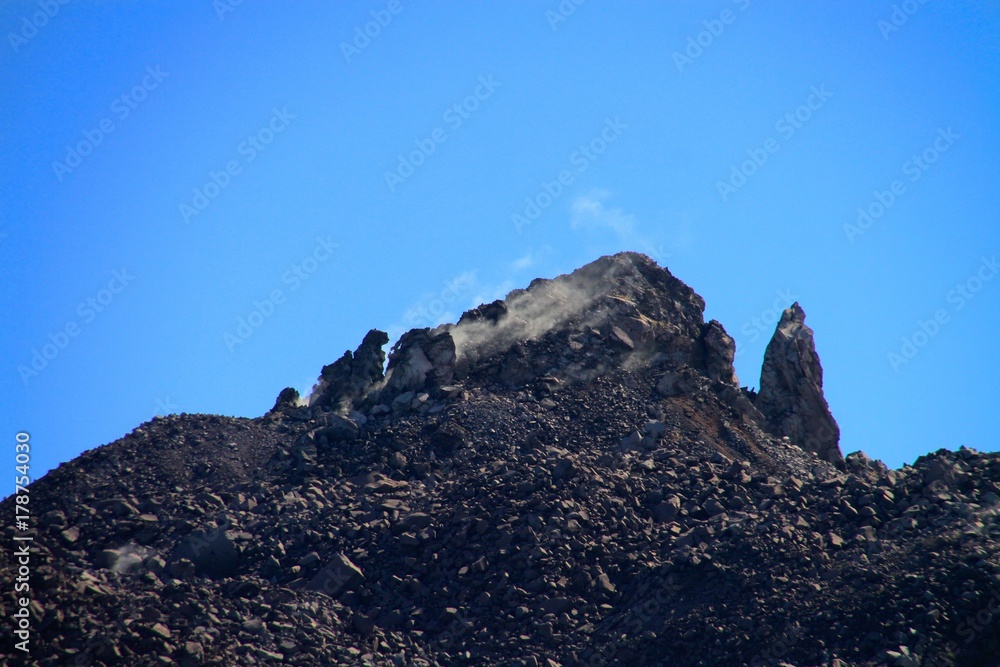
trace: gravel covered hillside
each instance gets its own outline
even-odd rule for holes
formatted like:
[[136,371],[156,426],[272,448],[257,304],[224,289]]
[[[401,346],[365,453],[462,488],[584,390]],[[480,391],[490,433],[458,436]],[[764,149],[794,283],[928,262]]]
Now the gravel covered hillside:
[[[25,661],[6,622],[0,634],[10,665],[501,665],[543,667],[597,665],[998,666],[1000,658],[1000,456],[964,449],[932,453],[900,471],[838,448],[839,429],[822,396],[822,370],[803,308],[789,303],[764,359],[759,393],[742,389],[733,369],[734,342],[718,322],[704,322],[702,297],[644,256],[624,252],[467,312],[457,324],[407,332],[385,360],[386,334],[372,330],[356,349],[323,368],[311,397],[284,389],[270,412],[256,420],[185,414],[153,419],[114,443],[89,451],[30,486],[34,523],[31,658]],[[5,549],[4,579],[16,569]],[[2,599],[5,618],[14,610],[11,598]],[[12,498],[0,511],[13,516]]]

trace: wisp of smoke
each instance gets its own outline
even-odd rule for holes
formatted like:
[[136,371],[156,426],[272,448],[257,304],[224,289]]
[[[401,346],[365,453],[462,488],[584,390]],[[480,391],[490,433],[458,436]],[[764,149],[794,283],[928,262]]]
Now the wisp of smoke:
[[131,543],[119,549],[119,555],[111,569],[116,573],[124,573],[140,565],[143,561],[147,551],[143,548]]
[[496,323],[486,320],[467,320],[449,328],[459,358],[473,354],[478,358],[485,358],[509,346],[515,342],[535,340],[585,313],[600,297],[609,294],[613,289],[617,266],[614,271],[591,275],[578,272],[553,279],[536,281],[526,290],[513,290],[504,301],[508,312]]

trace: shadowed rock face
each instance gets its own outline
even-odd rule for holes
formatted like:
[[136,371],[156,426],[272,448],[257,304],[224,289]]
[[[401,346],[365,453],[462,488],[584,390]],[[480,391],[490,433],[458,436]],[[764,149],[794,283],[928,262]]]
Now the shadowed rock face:
[[710,379],[738,387],[739,383],[734,367],[734,363],[736,347],[734,339],[728,335],[722,325],[717,320],[712,320],[704,327],[702,339],[705,350],[705,373]]
[[839,428],[830,411],[822,389],[822,367],[815,348],[813,330],[804,324],[805,313],[797,302],[784,311],[765,353],[760,382],[760,389],[755,405],[764,418],[764,427],[775,436],[787,436],[795,444],[829,462],[842,465],[844,458],[839,447]]
[[452,380],[455,358],[455,345],[450,334],[446,331],[433,331],[429,329],[415,329],[404,334],[394,348],[387,367],[386,387],[390,399],[409,390],[419,390],[429,386],[438,387],[446,384]]
[[313,393],[310,404],[342,411],[349,410],[355,400],[363,396],[383,380],[383,367],[385,360],[385,354],[382,348],[389,341],[387,333],[372,328],[366,335],[361,344],[355,352],[346,351],[341,359],[323,368],[317,385]]

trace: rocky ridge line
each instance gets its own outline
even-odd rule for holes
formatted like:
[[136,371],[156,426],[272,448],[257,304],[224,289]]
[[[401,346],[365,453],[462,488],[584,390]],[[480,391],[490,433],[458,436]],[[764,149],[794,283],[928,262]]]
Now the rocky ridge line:
[[[745,665],[772,667],[998,667],[1000,620],[993,612],[1000,593],[1000,456],[966,449],[934,452],[896,471],[857,452],[831,464],[768,422],[775,412],[739,386],[732,369],[733,343],[719,323],[704,323],[701,297],[643,256],[614,256],[468,312],[457,325],[410,332],[396,344],[382,375],[384,334],[372,331],[357,349],[324,369],[309,406],[285,389],[270,412],[256,420],[185,414],[153,419],[114,443],[87,452],[31,485],[32,507],[39,519],[32,558],[33,665],[315,665],[544,667]],[[818,381],[794,311],[780,328],[789,373]],[[796,381],[767,390],[792,414],[808,392]],[[0,627],[0,652],[13,644],[9,623]],[[0,508],[14,514],[10,498]]]

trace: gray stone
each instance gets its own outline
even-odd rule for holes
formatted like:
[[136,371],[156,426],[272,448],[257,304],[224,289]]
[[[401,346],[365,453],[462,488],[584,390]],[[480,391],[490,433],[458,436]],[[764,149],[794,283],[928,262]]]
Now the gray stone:
[[363,572],[343,554],[338,552],[307,584],[307,588],[325,593],[333,597],[338,597],[353,589],[365,579]]
[[368,392],[380,385],[384,378],[383,370],[385,359],[385,354],[382,348],[389,341],[387,333],[372,328],[366,335],[361,344],[353,354],[349,350],[337,361],[324,367],[310,398],[310,406],[326,407],[346,414],[357,400],[366,396]]
[[392,395],[415,390],[449,385],[453,379],[456,356],[455,342],[448,330],[429,328],[411,330],[402,336],[391,351],[386,372],[385,391]]
[[839,427],[831,414],[823,392],[822,368],[815,348],[813,332],[804,322],[806,315],[797,302],[785,310],[767,347],[761,372],[760,389],[754,404],[763,417],[765,429],[779,437],[787,436],[795,444],[807,451],[815,453],[822,459],[842,466],[844,459],[839,447]]
[[721,324],[717,320],[712,320],[705,325],[702,335],[702,342],[705,352],[705,371],[708,378],[738,388],[739,382],[734,367],[736,345],[734,339],[729,336]]
[[238,569],[240,561],[240,550],[228,535],[226,530],[227,526],[221,526],[212,528],[197,530],[179,543],[171,557],[172,562],[187,558],[193,564],[198,572],[213,578],[232,576]]

